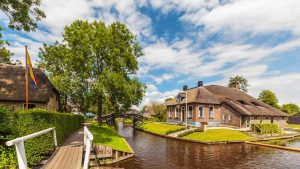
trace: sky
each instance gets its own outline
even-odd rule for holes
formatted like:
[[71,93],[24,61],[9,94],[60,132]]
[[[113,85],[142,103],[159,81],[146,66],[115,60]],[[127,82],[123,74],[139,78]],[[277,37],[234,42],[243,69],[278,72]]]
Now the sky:
[[24,45],[28,45],[30,54],[35,63],[38,59],[38,52],[43,43],[51,44],[55,41],[62,41],[63,27],[78,19],[91,21],[96,20],[101,20],[108,24],[118,21],[125,23],[136,36],[143,49],[145,55],[139,59],[139,70],[137,75],[141,81],[147,85],[145,96],[140,106],[153,102],[162,102],[165,98],[175,96],[184,84],[194,88],[201,79],[205,85],[227,85],[230,77],[237,75],[242,75],[248,79],[250,85],[248,93],[257,98],[261,90],[271,90],[276,93],[280,104],[293,103],[300,104],[300,0],[294,0],[176,0],[172,1],[152,0],[108,0],[42,0],[41,8],[45,13],[47,18],[38,23],[38,28],[36,32],[24,32],[9,30],[7,26],[8,18],[0,11],[0,25],[7,29],[2,31],[4,38],[12,44],[8,47],[14,54],[13,59],[18,59],[24,63]]

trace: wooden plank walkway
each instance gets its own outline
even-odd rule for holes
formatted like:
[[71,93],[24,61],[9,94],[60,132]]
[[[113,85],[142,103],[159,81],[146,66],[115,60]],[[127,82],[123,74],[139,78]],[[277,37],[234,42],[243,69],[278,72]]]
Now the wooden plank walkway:
[[82,165],[83,151],[83,127],[81,127],[81,128],[69,137],[62,145],[62,146],[57,149],[48,160],[42,168],[43,169],[80,169]]

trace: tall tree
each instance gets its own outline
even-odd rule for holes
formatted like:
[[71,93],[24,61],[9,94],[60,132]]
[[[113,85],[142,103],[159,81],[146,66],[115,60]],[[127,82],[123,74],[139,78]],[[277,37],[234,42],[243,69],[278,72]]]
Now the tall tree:
[[300,112],[300,110],[299,106],[295,105],[297,104],[290,103],[288,104],[283,104],[282,107],[282,111],[287,113],[289,115],[293,115]]
[[12,29],[30,31],[34,31],[37,27],[37,22],[46,17],[45,13],[38,7],[41,5],[41,0],[1,0],[0,3],[0,11],[2,11],[9,19],[9,23],[8,27]]
[[46,45],[41,49],[40,61],[39,65],[50,72],[50,78],[58,83],[58,89],[64,91],[66,95],[69,95],[73,100],[84,108],[87,108],[93,104],[97,104],[98,117],[98,121],[101,121],[102,112],[124,112],[128,110],[132,104],[138,104],[141,100],[144,94],[145,86],[139,82],[136,76],[138,68],[137,58],[143,55],[141,48],[135,37],[124,24],[117,22],[107,25],[100,21],[91,22],[78,20],[74,22],[69,26],[64,27],[63,42],[57,42],[50,46]]
[[[1,39],[3,38],[3,37],[1,32],[0,33],[0,63],[9,63],[13,62],[11,60],[12,53],[7,49],[6,49],[5,45],[9,45],[10,44],[6,41]],[[0,27],[0,31],[2,31],[4,29]]]
[[228,86],[235,84],[239,84],[240,88],[240,90],[241,90],[246,93],[248,92],[248,91],[247,87],[249,86],[248,81],[245,77],[237,75],[235,77],[231,77],[229,80],[229,82]]
[[278,100],[275,93],[270,90],[263,90],[259,95],[258,101],[259,100],[275,108],[279,108],[278,101]]

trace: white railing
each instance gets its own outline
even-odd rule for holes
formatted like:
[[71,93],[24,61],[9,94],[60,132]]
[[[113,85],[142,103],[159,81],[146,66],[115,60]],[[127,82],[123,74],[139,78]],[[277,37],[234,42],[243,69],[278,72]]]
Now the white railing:
[[90,157],[91,147],[92,149],[93,136],[86,126],[84,126],[84,137],[85,153],[84,164],[83,169],[88,169]]
[[32,138],[36,137],[49,132],[53,130],[54,143],[56,147],[57,145],[56,132],[55,128],[48,128],[48,129],[37,132],[29,135],[17,138],[6,142],[7,147],[8,146],[12,146],[15,145],[17,154],[17,157],[19,169],[27,169],[27,162],[24,145],[24,141],[25,141]]

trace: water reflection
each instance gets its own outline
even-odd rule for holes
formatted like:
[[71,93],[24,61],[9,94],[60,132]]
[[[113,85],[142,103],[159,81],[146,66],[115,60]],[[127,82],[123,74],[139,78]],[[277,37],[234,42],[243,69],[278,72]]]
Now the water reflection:
[[128,142],[132,147],[136,154],[135,157],[127,161],[118,164],[118,167],[123,167],[127,169],[162,169],[193,168],[213,169],[222,168],[226,169],[239,168],[253,169],[276,168],[280,169],[285,168],[291,168],[296,169],[300,168],[300,153],[289,152],[275,149],[243,144],[233,144],[211,145],[203,145],[195,143],[164,138],[153,135],[132,129],[130,126],[123,126],[122,121],[117,124],[117,130]]

